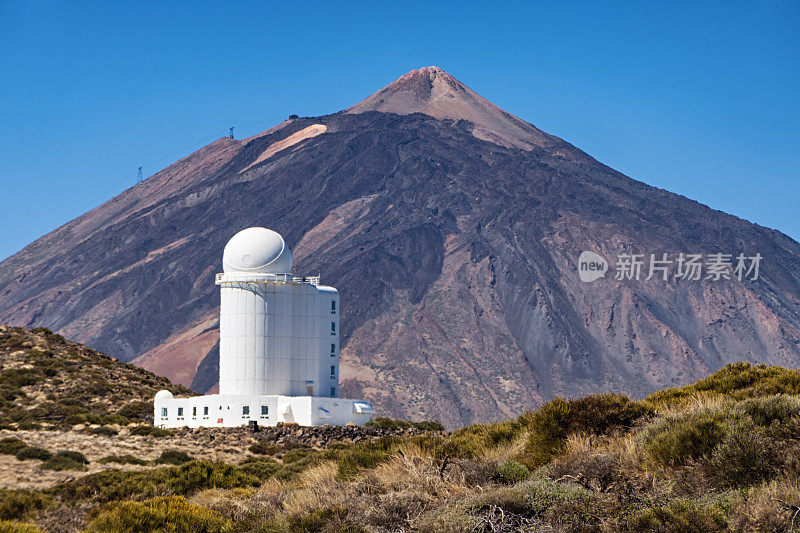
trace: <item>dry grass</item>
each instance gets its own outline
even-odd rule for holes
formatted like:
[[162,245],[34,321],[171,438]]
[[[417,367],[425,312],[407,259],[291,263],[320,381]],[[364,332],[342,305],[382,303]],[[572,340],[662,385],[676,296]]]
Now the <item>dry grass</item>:
[[[116,527],[137,516],[155,523],[174,514],[176,520],[190,521],[193,508],[209,510],[200,517],[230,531],[602,531],[787,531],[800,504],[800,399],[787,394],[739,398],[701,390],[668,393],[655,409],[616,395],[599,395],[576,400],[554,401],[541,410],[507,422],[471,426],[449,435],[433,433],[333,445],[324,449],[286,446],[277,453],[247,461],[245,452],[254,440],[244,432],[182,432],[166,438],[131,437],[122,426],[118,435],[91,434],[83,431],[27,431],[7,432],[48,450],[72,449],[84,452],[95,475],[39,492],[0,492],[0,519],[35,520],[46,530],[81,531],[103,509],[104,524]],[[112,454],[130,454],[152,460],[171,447],[203,459],[222,459],[228,465],[192,462],[180,467],[139,473],[130,471],[154,467],[125,465],[116,473],[96,459]],[[771,388],[784,374],[772,370],[744,368],[747,390],[763,390],[752,378],[765,375]],[[23,464],[32,478],[50,475],[82,477],[83,473],[37,474],[38,461],[18,461],[13,455],[1,455],[0,464]],[[724,383],[742,383],[726,368]],[[116,498],[125,498],[130,504],[116,507]]]

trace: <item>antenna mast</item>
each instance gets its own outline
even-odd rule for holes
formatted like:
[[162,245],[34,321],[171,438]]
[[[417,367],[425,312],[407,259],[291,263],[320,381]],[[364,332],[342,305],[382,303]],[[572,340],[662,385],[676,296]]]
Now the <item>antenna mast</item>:
[[137,182],[141,182],[143,180],[142,173],[142,168],[143,168],[140,164],[138,167],[137,178]]
[[229,130],[229,137],[230,139],[234,139],[234,127],[230,127]]

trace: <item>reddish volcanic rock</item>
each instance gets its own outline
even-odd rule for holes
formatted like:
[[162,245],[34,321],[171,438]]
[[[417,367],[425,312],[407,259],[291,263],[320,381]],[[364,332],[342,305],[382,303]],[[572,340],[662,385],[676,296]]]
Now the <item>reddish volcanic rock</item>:
[[[497,108],[440,69],[429,67],[406,75],[343,113],[293,120],[244,141],[220,139],[39,240],[0,264],[0,322],[25,326],[45,326],[98,349],[141,364],[203,391],[214,387],[217,373],[216,315],[220,297],[212,276],[221,269],[222,246],[237,230],[258,224],[281,232],[294,252],[296,273],[321,274],[323,282],[339,288],[342,305],[342,394],[372,399],[381,415],[441,421],[449,427],[512,416],[557,394],[573,396],[609,389],[641,395],[659,388],[691,382],[732,361],[746,360],[797,367],[800,357],[800,245],[784,235],[633,180],[601,164],[574,147]],[[615,281],[613,271],[593,283],[581,283],[575,266],[579,253],[590,249],[613,261],[618,253],[761,253],[764,258],[758,281]]]

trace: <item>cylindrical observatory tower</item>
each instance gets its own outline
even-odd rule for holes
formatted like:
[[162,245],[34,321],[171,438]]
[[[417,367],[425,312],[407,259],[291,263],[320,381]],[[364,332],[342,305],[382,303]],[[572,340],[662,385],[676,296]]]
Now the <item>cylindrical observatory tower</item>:
[[219,387],[219,395],[266,395],[338,397],[339,353],[339,298],[336,289],[319,285],[317,277],[295,277],[290,274],[292,263],[290,251],[281,235],[266,228],[253,227],[241,231],[232,237],[225,247],[223,255],[223,273],[217,275],[216,283],[221,287]]

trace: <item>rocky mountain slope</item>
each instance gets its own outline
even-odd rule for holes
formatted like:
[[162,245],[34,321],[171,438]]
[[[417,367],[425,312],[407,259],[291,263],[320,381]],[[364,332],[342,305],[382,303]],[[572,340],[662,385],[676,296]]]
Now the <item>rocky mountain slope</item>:
[[[641,396],[661,387],[687,383],[738,359],[797,367],[800,356],[800,245],[786,236],[631,179],[598,162],[575,147],[497,108],[439,68],[415,70],[345,112],[290,120],[247,140],[220,139],[42,238],[0,264],[0,322],[30,327],[42,325],[201,391],[215,387],[219,293],[213,281],[226,240],[244,226],[266,226],[282,233],[292,249],[297,273],[321,274],[323,282],[338,287],[342,298],[342,394],[371,399],[383,415],[439,420],[450,427],[513,416],[559,393],[571,396],[613,389]],[[580,282],[576,261],[583,250],[595,251],[613,263],[619,254],[734,254],[763,255],[759,279],[646,279],[614,279],[614,269],[593,283]]]

